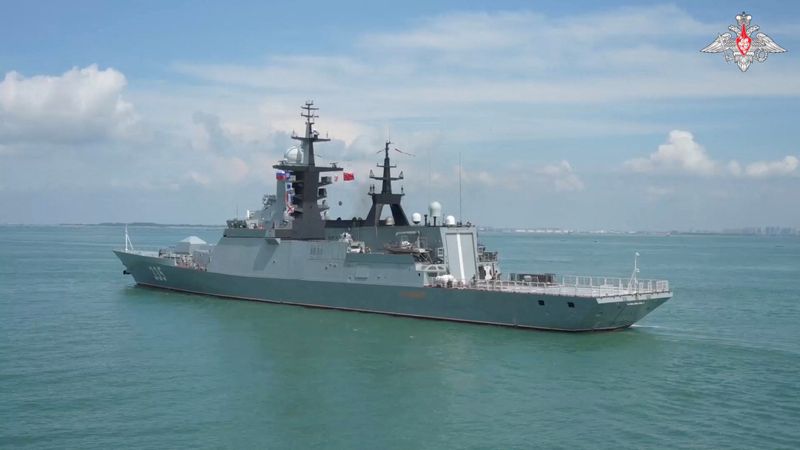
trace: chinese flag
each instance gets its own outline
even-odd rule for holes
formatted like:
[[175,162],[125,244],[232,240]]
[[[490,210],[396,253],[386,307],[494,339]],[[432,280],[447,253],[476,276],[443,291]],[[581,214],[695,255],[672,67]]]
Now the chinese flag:
[[349,172],[343,172],[343,180],[346,181],[353,181],[354,179],[354,174]]

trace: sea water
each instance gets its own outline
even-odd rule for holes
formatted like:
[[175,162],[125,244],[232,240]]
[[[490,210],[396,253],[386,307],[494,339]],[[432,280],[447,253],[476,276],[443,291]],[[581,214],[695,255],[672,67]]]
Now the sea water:
[[[500,252],[504,272],[552,272],[582,275],[631,276],[634,252],[640,252],[641,278],[669,278],[675,296],[632,328],[623,331],[576,334],[532,331],[229,300],[136,287],[110,249],[124,246],[121,227],[0,227],[0,448],[18,449],[205,448],[364,448],[375,449],[458,448],[800,448],[800,237],[481,234],[481,242]],[[191,234],[215,243],[221,229],[131,227],[133,244],[143,247],[167,246]]]

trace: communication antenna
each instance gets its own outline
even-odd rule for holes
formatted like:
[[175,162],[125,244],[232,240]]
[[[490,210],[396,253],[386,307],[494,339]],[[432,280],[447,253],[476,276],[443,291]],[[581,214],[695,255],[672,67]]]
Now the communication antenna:
[[430,195],[432,186],[431,163],[431,151],[429,146],[427,150],[428,162],[428,175],[427,198],[427,203],[429,204],[431,203],[431,199]]
[[310,100],[306,101],[304,106],[300,106],[303,111],[300,116],[306,119],[306,125],[314,125],[314,119],[318,118],[319,116],[315,111],[319,110],[319,108],[313,106],[314,102]]
[[459,222],[463,222],[462,207],[462,154],[459,150]]
[[127,224],[125,224],[125,230],[124,234],[125,240],[125,248],[124,246],[125,252],[126,252],[134,250],[132,243],[129,237]]

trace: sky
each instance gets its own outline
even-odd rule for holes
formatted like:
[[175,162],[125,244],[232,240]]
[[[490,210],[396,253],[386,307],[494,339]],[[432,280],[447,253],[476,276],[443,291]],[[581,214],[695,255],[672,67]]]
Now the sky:
[[[275,190],[274,164],[293,143],[291,133],[304,130],[299,107],[308,99],[320,107],[317,130],[333,139],[317,148],[319,162],[336,162],[355,173],[356,180],[329,188],[331,217],[366,216],[370,169],[375,167],[385,140],[409,154],[394,153],[394,161],[404,173],[405,211],[425,213],[431,200],[442,202],[445,212],[481,225],[501,227],[640,230],[715,229],[773,225],[800,227],[800,17],[800,3],[769,1],[738,5],[727,2],[543,2],[525,1],[285,2],[235,1],[47,2],[0,0],[0,145],[0,223],[56,223],[143,222],[216,224],[260,205],[262,196]],[[742,8],[786,53],[772,54],[743,73],[720,55],[699,52],[731,25]]]

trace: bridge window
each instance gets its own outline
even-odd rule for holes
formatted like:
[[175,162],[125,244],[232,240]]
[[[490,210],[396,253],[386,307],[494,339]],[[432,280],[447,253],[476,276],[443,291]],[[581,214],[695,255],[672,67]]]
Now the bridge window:
[[541,306],[544,306],[545,304],[544,300],[538,300],[538,304]]
[[575,307],[574,302],[568,302],[568,306],[569,308],[573,308]]

